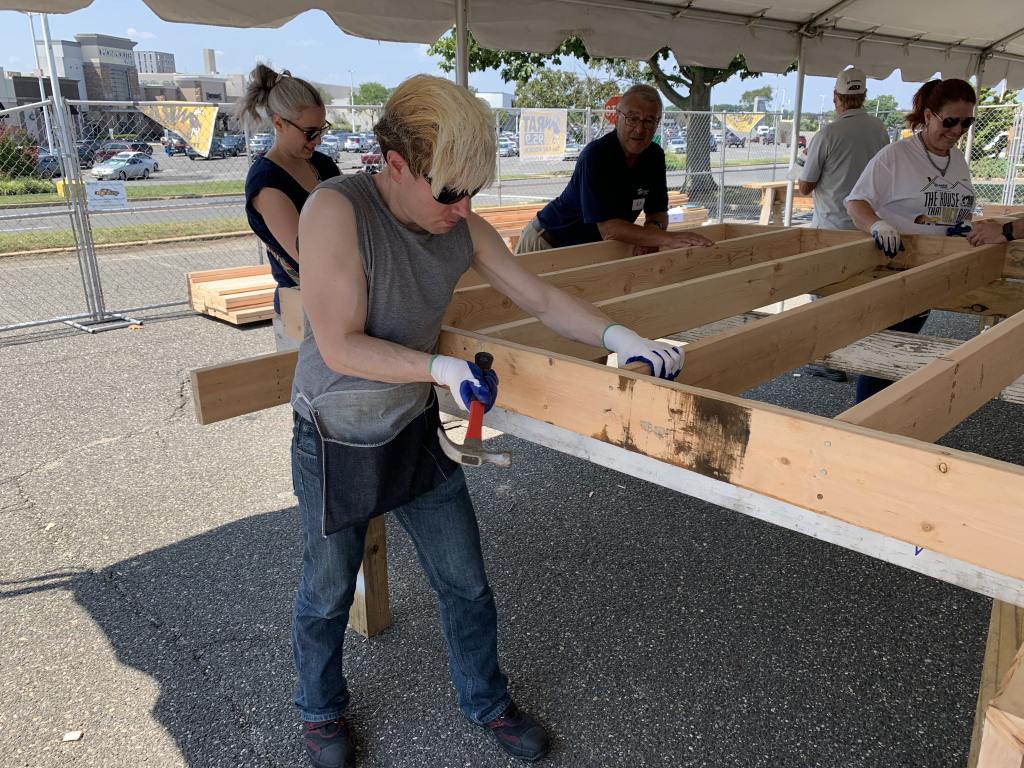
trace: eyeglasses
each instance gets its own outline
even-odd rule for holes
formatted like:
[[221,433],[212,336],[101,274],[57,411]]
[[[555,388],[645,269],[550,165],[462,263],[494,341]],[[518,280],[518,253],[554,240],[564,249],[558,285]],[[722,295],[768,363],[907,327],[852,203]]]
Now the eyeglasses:
[[643,119],[637,116],[624,113],[620,110],[616,109],[617,113],[623,116],[628,127],[634,129],[641,127],[646,131],[650,131],[656,129],[659,119],[649,118]]
[[962,125],[963,130],[969,130],[976,120],[975,116],[963,117],[943,117],[936,112],[936,116],[941,118],[943,128],[948,129],[952,128],[958,125]]
[[[433,196],[435,201],[443,205],[453,205],[468,197],[474,197],[482,188],[478,188],[471,192],[464,190],[458,190],[446,186],[437,194]],[[424,176],[428,184],[432,184],[432,178],[428,176]]]
[[322,126],[315,128],[303,128],[290,120],[283,117],[280,118],[303,133],[307,141],[312,141],[320,136],[333,126],[330,122],[325,122]]

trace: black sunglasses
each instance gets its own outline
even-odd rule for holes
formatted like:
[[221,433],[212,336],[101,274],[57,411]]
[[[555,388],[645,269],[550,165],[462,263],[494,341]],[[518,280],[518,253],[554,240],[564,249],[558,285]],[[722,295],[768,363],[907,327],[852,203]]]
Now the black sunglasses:
[[303,133],[307,141],[311,141],[320,136],[333,126],[330,122],[325,122],[322,126],[315,128],[303,128],[290,120],[283,117],[280,118]]
[[942,124],[945,129],[949,129],[961,124],[964,130],[969,130],[976,120],[975,116],[965,117],[943,117],[936,112],[936,116],[942,118]]
[[[439,193],[433,196],[435,201],[443,205],[452,205],[457,203],[467,197],[473,197],[480,192],[481,187],[471,192],[464,190],[459,190],[448,187],[444,187]],[[432,185],[432,179],[428,176],[424,176],[428,183]]]

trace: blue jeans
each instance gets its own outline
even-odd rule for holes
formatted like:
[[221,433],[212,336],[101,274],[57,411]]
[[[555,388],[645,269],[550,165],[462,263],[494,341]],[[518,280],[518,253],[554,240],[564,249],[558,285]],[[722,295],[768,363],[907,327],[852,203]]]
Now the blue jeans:
[[[506,678],[499,668],[497,652],[497,617],[494,599],[485,573],[475,512],[460,468],[429,492],[392,512],[416,546],[418,559],[438,599],[442,629],[448,646],[449,668],[463,715],[481,725],[502,714],[510,702]],[[322,722],[338,718],[348,706],[350,698],[343,670],[343,645],[367,528],[366,524],[344,529],[326,538],[322,537],[322,487],[316,453],[317,432],[311,422],[296,415],[294,421],[292,456],[293,485],[299,504],[304,544],[303,573],[293,606],[293,650],[299,687],[294,700],[305,722]],[[344,482],[344,478],[329,478],[328,482]]]
[[[864,375],[860,375],[857,379],[856,386],[856,403],[862,402],[891,385],[892,381]],[[919,334],[929,315],[928,311],[921,314],[913,316],[887,328],[888,330]]]

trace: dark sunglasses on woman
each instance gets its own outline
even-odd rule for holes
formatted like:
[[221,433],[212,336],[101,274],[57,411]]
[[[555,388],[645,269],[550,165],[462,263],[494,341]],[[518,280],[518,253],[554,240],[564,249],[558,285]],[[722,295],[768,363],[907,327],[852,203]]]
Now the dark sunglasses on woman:
[[[448,187],[444,187],[439,193],[433,196],[435,201],[443,205],[453,205],[465,198],[474,196],[481,190],[479,188],[471,192],[463,190],[458,190]],[[424,176],[428,183],[432,185],[432,179],[428,176]]]
[[303,128],[285,117],[280,118],[303,133],[307,141],[311,141],[319,137],[332,127],[331,122],[325,122],[322,126],[315,128]]
[[965,131],[970,129],[976,119],[974,116],[964,117],[943,117],[936,113],[936,116],[942,118],[942,124],[945,129],[950,129],[958,125],[961,125]]

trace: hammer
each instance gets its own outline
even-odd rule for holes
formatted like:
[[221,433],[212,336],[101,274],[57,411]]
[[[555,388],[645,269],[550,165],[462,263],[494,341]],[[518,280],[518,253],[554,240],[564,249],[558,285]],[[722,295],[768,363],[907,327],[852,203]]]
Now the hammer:
[[[439,443],[445,454],[453,461],[469,466],[480,466],[486,463],[509,468],[512,455],[508,452],[489,452],[484,449],[482,443],[482,423],[484,412],[484,404],[475,399],[470,402],[468,426],[464,443],[460,445],[450,440],[442,427],[438,428]],[[473,361],[481,371],[485,372],[491,369],[494,357],[488,352],[477,352]]]

